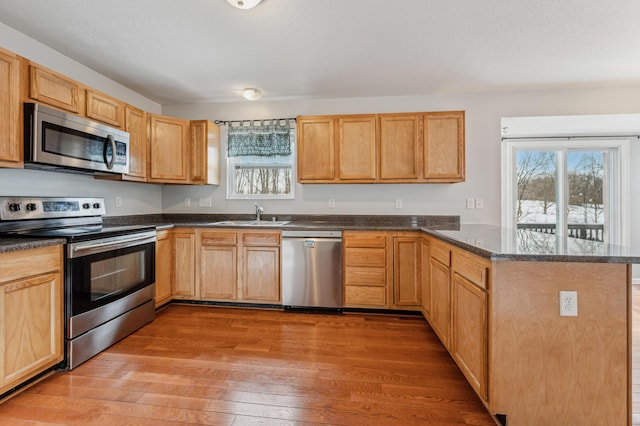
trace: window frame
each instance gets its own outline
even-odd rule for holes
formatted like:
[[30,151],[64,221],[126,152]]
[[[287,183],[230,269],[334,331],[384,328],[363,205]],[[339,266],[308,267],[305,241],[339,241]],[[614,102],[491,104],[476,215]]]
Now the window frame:
[[[502,226],[507,229],[516,229],[515,204],[517,200],[517,191],[516,172],[517,164],[516,151],[527,150],[552,151],[557,152],[558,181],[565,184],[558,186],[559,211],[566,212],[566,201],[566,153],[570,150],[604,150],[617,152],[617,155],[610,155],[605,165],[605,171],[610,177],[604,190],[607,195],[609,205],[608,214],[605,218],[608,230],[605,240],[609,243],[620,245],[628,245],[630,238],[630,139],[625,137],[596,137],[590,138],[540,138],[504,139],[501,148],[502,164],[501,195],[501,206]],[[567,236],[567,222],[564,215],[557,215],[556,235],[562,239]]]

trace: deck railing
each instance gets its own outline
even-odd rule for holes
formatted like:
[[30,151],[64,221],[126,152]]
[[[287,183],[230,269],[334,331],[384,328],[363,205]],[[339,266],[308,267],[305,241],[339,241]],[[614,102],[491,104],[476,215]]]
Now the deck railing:
[[[604,224],[568,224],[568,233],[570,237],[587,240],[604,242],[604,238],[603,234],[604,228]],[[548,234],[556,234],[556,225],[552,223],[517,223],[517,229],[525,229]]]

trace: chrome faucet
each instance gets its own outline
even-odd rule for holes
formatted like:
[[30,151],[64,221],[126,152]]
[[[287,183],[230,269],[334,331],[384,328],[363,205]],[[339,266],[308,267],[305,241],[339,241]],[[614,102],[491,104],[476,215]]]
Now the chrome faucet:
[[256,214],[256,220],[259,221],[261,220],[261,214],[264,213],[264,209],[256,203],[255,202]]

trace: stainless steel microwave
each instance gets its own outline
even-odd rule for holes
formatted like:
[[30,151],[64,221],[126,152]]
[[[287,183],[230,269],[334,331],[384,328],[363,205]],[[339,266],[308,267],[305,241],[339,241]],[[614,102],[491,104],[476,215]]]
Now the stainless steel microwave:
[[65,169],[84,172],[100,172],[124,174],[129,173],[129,158],[130,154],[129,143],[130,137],[129,133],[112,127],[41,105],[33,103],[24,103],[25,147],[25,168],[33,168],[49,170]]

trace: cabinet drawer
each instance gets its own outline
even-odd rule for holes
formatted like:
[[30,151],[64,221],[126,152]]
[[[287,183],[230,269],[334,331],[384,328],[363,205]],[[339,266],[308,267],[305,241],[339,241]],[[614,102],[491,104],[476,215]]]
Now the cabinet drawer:
[[452,252],[452,267],[454,271],[468,280],[482,288],[486,289],[488,286],[488,275],[490,264],[482,259],[476,257],[472,255],[462,252],[456,250]]
[[50,272],[60,271],[62,268],[62,245],[9,252],[0,254],[0,270],[2,273],[0,276],[0,282],[9,282],[17,279],[34,276]]
[[252,232],[250,233],[246,232],[242,234],[242,241],[243,245],[268,246],[278,246],[280,243],[280,233],[266,232]]
[[376,266],[385,267],[386,249],[371,249],[353,248],[349,248],[344,251],[345,265],[350,266]]
[[235,245],[237,242],[237,234],[234,232],[205,231],[201,232],[200,243],[205,246],[210,245]]
[[372,247],[377,247],[382,248],[386,247],[386,233],[380,232],[379,233],[369,232],[364,233],[356,232],[358,233],[350,232],[343,233],[344,243],[344,247],[359,247],[363,248]]
[[380,287],[352,286],[346,286],[344,294],[344,304],[347,306],[351,305],[356,306],[387,307],[386,287]]
[[447,266],[451,266],[451,251],[448,246],[441,242],[435,239],[431,239],[431,242],[429,251],[431,257],[436,259],[443,264]]
[[345,275],[344,279],[345,285],[366,286],[386,286],[386,268],[351,267],[345,267]]

